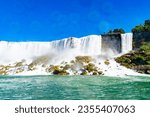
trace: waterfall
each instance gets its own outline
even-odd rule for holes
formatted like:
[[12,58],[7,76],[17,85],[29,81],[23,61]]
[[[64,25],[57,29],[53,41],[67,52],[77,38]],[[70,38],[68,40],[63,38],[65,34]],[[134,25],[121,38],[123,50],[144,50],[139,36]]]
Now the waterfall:
[[55,41],[54,41],[50,43],[51,45],[52,50],[55,50],[57,52],[68,51],[72,51],[75,53],[73,54],[81,55],[79,54],[84,55],[88,55],[92,56],[93,55],[97,55],[101,53],[101,36],[93,35],[89,36],[80,38],[72,38],[66,39]]
[[[50,57],[52,63],[59,63],[63,61],[68,61],[72,60],[75,56],[95,56],[99,55],[103,56],[113,56],[120,53],[114,51],[118,49],[116,48],[120,48],[119,46],[115,46],[119,43],[121,43],[121,47],[122,53],[126,53],[132,50],[132,33],[127,33],[125,34],[121,34],[121,42],[116,40],[119,40],[117,39],[103,39],[107,42],[104,43],[104,40],[102,43],[102,36],[100,35],[92,35],[80,38],[65,38],[65,39],[48,42],[10,42],[0,41],[0,54],[1,58],[0,60],[0,64],[7,63],[7,64],[12,63],[23,60],[24,59],[30,61],[31,61],[37,57],[44,56],[46,55]],[[105,51],[108,50],[110,51]]]
[[63,61],[68,60],[70,60],[76,56],[83,55],[87,55],[91,56],[98,55],[101,53],[101,36],[93,35],[89,36],[80,38],[68,38],[60,40],[58,40],[50,42],[10,42],[0,41],[0,55],[1,57],[0,64],[7,63],[7,64],[10,63],[22,60],[23,59],[30,61],[39,56],[47,55],[53,57],[53,61],[54,63]]
[[[101,71],[106,75],[112,75],[116,74],[117,76],[123,74],[131,74],[128,72],[123,72],[129,70],[125,69],[117,63],[114,59],[114,57],[118,56],[118,55],[126,53],[132,50],[132,36],[131,32],[126,34],[116,35],[105,35],[105,38],[100,35],[92,35],[84,37],[78,38],[65,38],[65,39],[48,42],[12,42],[0,41],[0,68],[3,74],[3,69],[8,74],[36,75],[47,74],[47,66],[54,65],[58,65],[64,69],[64,65],[70,65],[70,67],[67,71],[70,75],[74,75],[76,74],[80,75],[82,71],[85,67],[81,65],[76,64],[78,65],[71,66],[73,65],[71,61],[74,60],[76,56],[92,56],[93,60],[90,61],[94,64],[95,64],[96,68],[96,69]],[[16,68],[16,63],[18,63],[22,61],[22,60],[26,60],[23,62],[23,66],[19,67],[17,66]],[[35,69],[32,71],[33,70],[28,68],[33,62],[34,64]],[[89,74],[93,74],[92,72],[87,73]],[[50,74],[52,73],[51,71]]]
[[23,59],[27,60],[31,60],[33,58],[37,56],[41,56],[41,54],[46,54],[50,49],[51,51],[50,43],[40,42],[41,43],[35,42],[0,42],[0,55],[1,57],[0,64],[3,63],[9,63],[19,61]]
[[79,46],[81,52],[86,54],[89,55],[94,56],[92,55],[97,55],[101,54],[101,43],[102,37],[100,36],[91,36],[87,37],[84,37],[79,40],[80,45],[79,43],[80,48]]
[[132,33],[128,33],[124,34],[121,34],[121,39],[122,43],[121,41],[122,45],[122,51],[123,55],[125,53],[127,53],[132,50],[132,47],[133,35]]

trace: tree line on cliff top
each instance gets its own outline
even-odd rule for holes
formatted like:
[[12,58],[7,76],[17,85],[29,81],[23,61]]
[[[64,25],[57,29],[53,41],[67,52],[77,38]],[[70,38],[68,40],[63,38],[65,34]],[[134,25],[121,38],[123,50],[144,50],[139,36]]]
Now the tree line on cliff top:
[[[133,33],[144,32],[150,31],[150,20],[145,20],[144,24],[142,24],[135,26],[132,30]],[[118,34],[116,33],[120,34],[124,34],[125,32],[123,28],[117,28],[113,30],[110,30],[106,33],[109,34]]]

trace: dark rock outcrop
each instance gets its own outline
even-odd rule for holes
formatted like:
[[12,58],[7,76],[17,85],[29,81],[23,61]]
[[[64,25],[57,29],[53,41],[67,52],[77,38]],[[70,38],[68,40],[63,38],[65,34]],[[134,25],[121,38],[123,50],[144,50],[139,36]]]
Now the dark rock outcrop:
[[106,34],[102,35],[102,50],[103,52],[107,51],[107,48],[109,48],[113,50],[116,50],[119,54],[121,51],[121,34],[117,33],[112,33],[114,34]]

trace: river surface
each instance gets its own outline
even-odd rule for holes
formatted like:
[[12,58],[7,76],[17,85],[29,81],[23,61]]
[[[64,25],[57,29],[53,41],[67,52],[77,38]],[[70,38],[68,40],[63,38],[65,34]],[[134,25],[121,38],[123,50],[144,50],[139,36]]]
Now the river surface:
[[150,100],[150,77],[137,76],[119,77],[94,76],[0,76],[0,99],[3,100],[132,100]]

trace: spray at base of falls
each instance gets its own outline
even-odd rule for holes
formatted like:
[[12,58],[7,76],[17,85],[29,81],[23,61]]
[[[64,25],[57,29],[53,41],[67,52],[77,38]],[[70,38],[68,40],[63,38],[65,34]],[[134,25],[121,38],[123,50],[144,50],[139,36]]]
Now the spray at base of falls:
[[[1,61],[0,59],[0,64],[3,65],[7,66],[7,69],[0,65],[0,69],[3,69],[7,71],[7,74],[12,75],[43,75],[52,74],[50,71],[49,73],[45,70],[51,65],[59,65],[61,67],[59,70],[66,66],[68,64],[72,65],[71,61],[76,59],[75,58],[75,57],[80,56],[91,56],[93,60],[91,62],[90,60],[90,65],[94,63],[94,68],[98,71],[102,71],[104,75],[113,75],[134,74],[134,72],[127,69],[121,66],[117,63],[115,62],[114,57],[120,54],[115,47],[115,42],[113,46],[113,41],[111,41],[111,46],[112,44],[113,48],[109,47],[107,47],[106,51],[102,51],[102,48],[103,40],[101,35],[90,35],[90,36],[79,38],[71,38],[60,40],[49,42],[3,42],[5,41],[0,42],[0,56],[2,56]],[[121,42],[117,42],[122,44],[121,45],[122,53],[126,53],[132,50],[132,34],[128,33],[126,34],[122,34],[121,37]],[[74,72],[72,69],[68,69],[67,73],[71,75],[80,75],[82,71],[87,71],[83,67],[87,67],[89,63],[85,63],[82,67],[78,64],[79,65],[75,65],[79,68]],[[94,71],[90,72],[88,72],[87,75],[91,75],[94,74]],[[106,61],[109,61],[109,64],[106,64]],[[19,67],[18,63],[22,64]],[[127,73],[124,71],[128,71]]]
[[0,42],[0,56],[2,56],[0,62],[0,64],[6,64],[22,60],[24,59],[30,62],[37,58],[37,57],[44,56],[49,56],[49,63],[52,64],[58,64],[62,62],[63,61],[69,61],[75,57],[75,56],[84,55],[90,56],[97,55],[101,53],[101,36],[94,35],[90,35],[92,36],[83,37],[79,39],[77,38],[71,38],[60,40],[49,42],[4,42]]

